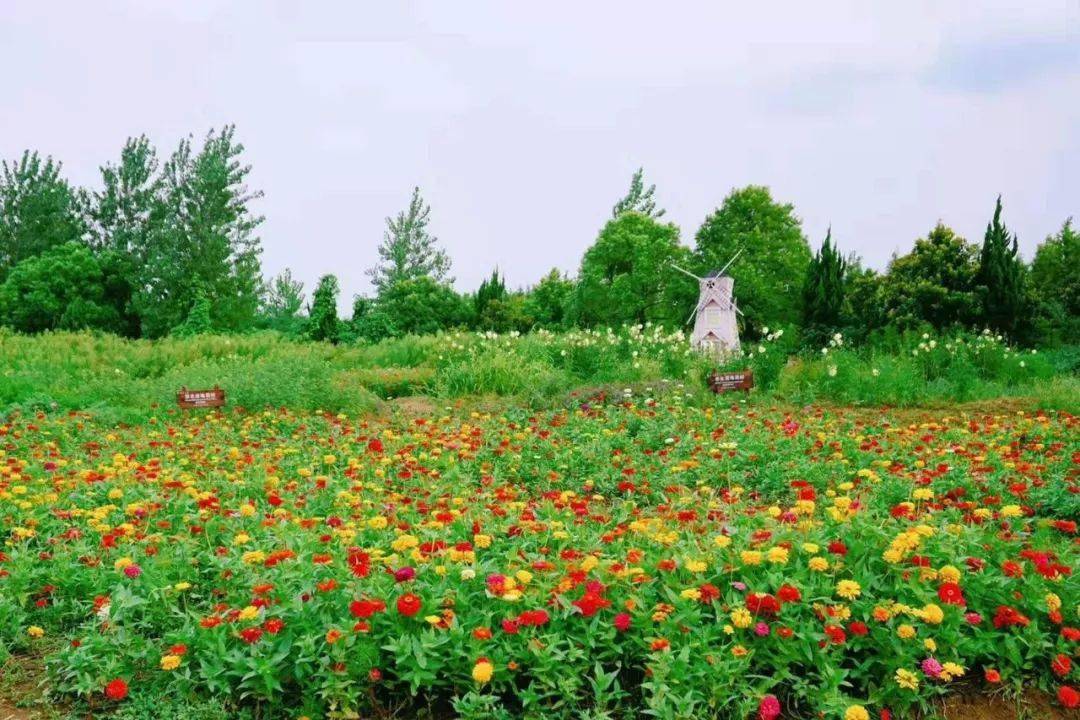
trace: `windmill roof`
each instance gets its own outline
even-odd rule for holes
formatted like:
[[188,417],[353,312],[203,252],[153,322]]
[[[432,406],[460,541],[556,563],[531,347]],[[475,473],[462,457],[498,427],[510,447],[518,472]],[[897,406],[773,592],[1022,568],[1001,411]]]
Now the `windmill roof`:
[[726,273],[721,274],[721,270],[714,270],[705,275],[705,278],[730,277],[730,275]]

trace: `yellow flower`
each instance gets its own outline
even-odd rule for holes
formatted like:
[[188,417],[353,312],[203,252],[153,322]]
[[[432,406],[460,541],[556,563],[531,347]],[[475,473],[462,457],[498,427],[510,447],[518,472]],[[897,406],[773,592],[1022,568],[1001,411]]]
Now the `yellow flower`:
[[762,553],[758,551],[742,551],[740,554],[740,558],[743,564],[748,565],[760,565],[762,558]]
[[700,599],[701,595],[701,591],[696,588],[688,588],[681,591],[680,596],[685,599],[696,601]]
[[788,563],[789,553],[785,547],[777,546],[770,549],[768,552],[767,558],[770,563],[777,564],[784,564]]
[[180,592],[190,589],[192,587],[191,583],[184,581],[174,584],[173,589]]
[[479,548],[489,548],[492,542],[492,537],[485,534],[475,534],[473,538],[473,544]]
[[898,685],[902,688],[912,690],[917,690],[919,683],[919,677],[912,672],[902,668],[895,671],[895,679]]
[[706,562],[699,560],[686,560],[685,566],[688,571],[695,573],[705,572],[707,570],[708,566]]
[[407,534],[402,534],[391,543],[391,548],[396,552],[403,552],[419,545],[419,540],[414,536]]
[[823,572],[829,569],[829,565],[828,560],[822,557],[814,556],[808,562],[808,566],[811,571],[818,572]]
[[127,567],[133,564],[134,561],[129,557],[121,557],[114,562],[114,568],[118,571],[122,571]]
[[718,535],[714,537],[714,543],[716,547],[720,548],[724,548],[728,547],[731,543],[730,537],[723,535]]
[[842,580],[837,583],[836,590],[836,594],[842,598],[849,600],[855,600],[861,593],[861,588],[859,584],[852,580]]
[[181,665],[181,657],[177,655],[168,654],[161,657],[160,662],[160,668],[164,671],[170,671],[175,669]]
[[730,614],[731,619],[735,627],[743,629],[749,627],[752,621],[752,614],[745,608],[740,607],[733,610]]
[[924,647],[927,651],[931,653],[935,653],[937,649],[936,643],[932,638],[927,638],[923,643]]
[[946,662],[942,664],[941,678],[946,681],[949,681],[955,678],[961,677],[966,674],[966,669],[962,666],[953,662]]
[[33,638],[39,638],[43,637],[45,633],[44,629],[38,626],[34,625],[27,628],[27,635]]
[[1045,602],[1047,607],[1050,612],[1056,612],[1060,611],[1062,604],[1060,597],[1054,593],[1048,593],[1045,597]]
[[814,543],[804,543],[801,547],[802,550],[807,553],[812,555],[817,553],[820,549],[818,545]]
[[472,676],[475,681],[480,684],[484,684],[490,681],[493,675],[494,669],[493,665],[488,660],[481,660],[475,664],[472,670]]
[[940,579],[944,582],[958,583],[961,578],[961,571],[954,566],[948,565],[941,568],[938,573]]
[[942,623],[944,619],[944,612],[937,604],[927,604],[919,614],[925,622],[936,625]]
[[868,712],[862,705],[851,705],[847,709],[844,716],[844,720],[869,720],[870,717]]
[[259,610],[257,606],[249,605],[242,609],[238,615],[239,620],[244,621],[248,621],[256,619],[259,615]]
[[902,624],[897,629],[897,635],[902,639],[909,639],[915,636],[916,632],[915,628],[909,624]]
[[1019,505],[1012,504],[1004,506],[1000,509],[1000,515],[1007,518],[1018,517],[1024,513]]

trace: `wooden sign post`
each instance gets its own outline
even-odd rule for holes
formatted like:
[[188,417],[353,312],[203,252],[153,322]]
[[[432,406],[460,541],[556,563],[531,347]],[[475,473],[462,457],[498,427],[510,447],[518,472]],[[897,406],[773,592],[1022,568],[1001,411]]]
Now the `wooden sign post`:
[[189,390],[183,386],[177,394],[177,404],[182,409],[211,408],[222,407],[225,403],[225,391],[216,386],[211,390],[203,390],[195,391]]
[[709,387],[713,392],[718,394],[730,391],[739,390],[743,390],[748,394],[750,389],[754,386],[753,378],[753,374],[751,370],[721,373],[715,370],[708,376],[708,383]]

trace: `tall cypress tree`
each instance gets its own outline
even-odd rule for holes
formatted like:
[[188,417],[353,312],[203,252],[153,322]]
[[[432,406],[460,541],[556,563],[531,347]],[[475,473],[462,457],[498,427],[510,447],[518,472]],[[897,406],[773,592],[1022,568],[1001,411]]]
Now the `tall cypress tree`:
[[1011,336],[1015,336],[1019,320],[1024,310],[1024,267],[1018,255],[1018,244],[1015,234],[1011,234],[1001,221],[1002,203],[999,194],[992,220],[987,227],[981,251],[976,279],[982,298],[982,319],[990,327]]
[[643,168],[639,168],[632,176],[630,189],[627,194],[617,202],[613,208],[612,217],[617,218],[623,213],[631,211],[639,212],[652,218],[661,218],[665,213],[665,209],[657,209],[654,198],[655,184],[645,187],[643,177]]
[[847,262],[831,242],[831,227],[821,247],[809,264],[803,288],[803,304],[802,309],[804,333],[807,342],[816,346],[824,344],[830,335],[838,331],[842,324],[846,296]]

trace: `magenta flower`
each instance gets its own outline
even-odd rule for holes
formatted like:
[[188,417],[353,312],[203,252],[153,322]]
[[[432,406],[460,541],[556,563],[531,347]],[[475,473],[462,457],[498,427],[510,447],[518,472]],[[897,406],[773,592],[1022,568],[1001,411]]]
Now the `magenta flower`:
[[934,657],[928,657],[922,661],[921,666],[922,670],[927,676],[935,678],[939,677],[942,671],[942,666]]
[[133,579],[138,577],[141,575],[142,571],[139,565],[135,564],[131,564],[126,566],[123,571],[126,576]]
[[754,630],[757,635],[762,637],[770,635],[770,628],[768,624],[764,622],[758,622],[755,626]]

